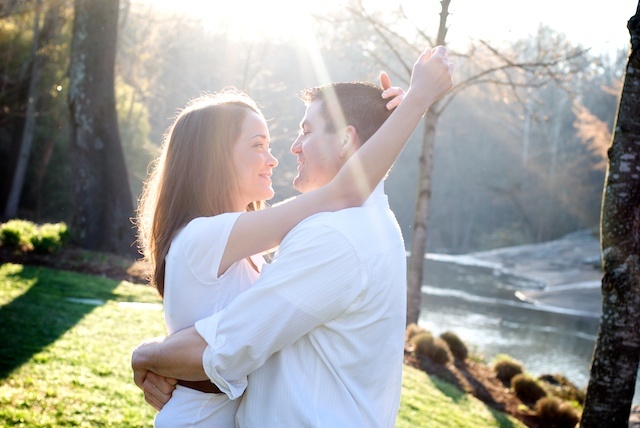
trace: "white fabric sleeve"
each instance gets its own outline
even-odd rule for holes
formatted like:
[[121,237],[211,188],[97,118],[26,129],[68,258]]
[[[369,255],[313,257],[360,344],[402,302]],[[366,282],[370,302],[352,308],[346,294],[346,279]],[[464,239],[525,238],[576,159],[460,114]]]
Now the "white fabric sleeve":
[[222,258],[232,230],[238,218],[242,213],[225,213],[210,217],[202,217],[192,220],[185,229],[185,233],[188,233],[183,242],[185,258],[190,269],[199,281],[205,283],[209,283],[218,278],[218,272]]
[[198,332],[208,343],[203,358],[204,369],[209,378],[232,399],[242,394],[247,385],[241,380],[259,367],[274,353],[293,343],[316,327],[337,318],[358,298],[367,280],[356,252],[345,236],[330,227],[313,223],[309,225],[301,224],[283,240],[275,261],[265,267],[260,278],[253,287],[240,295],[224,310],[211,317],[196,322],[195,326]]

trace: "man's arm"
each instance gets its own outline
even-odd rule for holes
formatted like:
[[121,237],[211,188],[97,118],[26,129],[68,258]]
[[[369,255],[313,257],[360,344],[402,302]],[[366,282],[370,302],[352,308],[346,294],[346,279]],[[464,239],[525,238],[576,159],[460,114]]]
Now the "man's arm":
[[171,397],[178,379],[189,380],[207,380],[202,364],[202,356],[206,343],[193,327],[179,331],[164,339],[153,340],[141,344],[133,351],[131,363],[134,374],[134,382],[144,392],[145,400],[156,410],[161,410]]
[[194,327],[189,327],[161,340],[146,342],[140,345],[133,351],[131,363],[134,371],[134,380],[141,389],[147,372],[152,372],[168,378],[173,378],[193,381],[208,380],[202,365],[202,357],[207,344],[203,338],[198,334]]

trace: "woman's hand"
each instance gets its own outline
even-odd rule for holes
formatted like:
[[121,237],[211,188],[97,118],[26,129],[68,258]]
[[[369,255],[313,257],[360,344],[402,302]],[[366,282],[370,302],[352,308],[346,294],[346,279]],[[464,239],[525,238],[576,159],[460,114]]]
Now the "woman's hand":
[[426,110],[435,102],[453,87],[452,75],[455,67],[448,57],[446,49],[442,46],[438,46],[432,49],[425,49],[416,62],[413,67],[410,86],[405,96],[405,101],[411,98],[412,103],[416,103]]

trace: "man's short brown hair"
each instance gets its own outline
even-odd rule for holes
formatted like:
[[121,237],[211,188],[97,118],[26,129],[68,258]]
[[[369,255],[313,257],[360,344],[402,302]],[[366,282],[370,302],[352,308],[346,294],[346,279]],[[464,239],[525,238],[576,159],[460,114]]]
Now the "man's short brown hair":
[[351,125],[355,128],[362,143],[366,142],[381,126],[392,113],[386,107],[387,100],[381,98],[382,88],[368,82],[344,82],[310,88],[302,91],[299,98],[307,105],[318,100],[322,101],[322,114],[326,124],[325,132],[334,133],[343,126]]

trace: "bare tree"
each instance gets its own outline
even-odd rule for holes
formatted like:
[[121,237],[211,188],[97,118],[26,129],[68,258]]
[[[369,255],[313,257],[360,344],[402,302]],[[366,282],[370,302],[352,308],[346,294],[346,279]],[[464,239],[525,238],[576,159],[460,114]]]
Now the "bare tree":
[[[426,114],[422,137],[422,146],[419,163],[418,192],[414,214],[413,227],[413,234],[410,247],[411,255],[409,259],[407,271],[407,324],[417,323],[419,317],[422,292],[424,257],[426,251],[427,233],[427,221],[431,196],[431,181],[433,169],[433,159],[436,131],[438,120],[446,103],[445,99],[432,104]],[[441,0],[442,7],[435,45],[445,45],[448,11],[450,0]]]
[[[525,111],[529,101],[526,96],[526,89],[540,87],[553,82],[561,85],[570,76],[574,66],[572,61],[582,56],[586,51],[574,48],[567,44],[559,45],[554,49],[546,49],[542,44],[507,52],[496,48],[486,41],[480,40],[470,44],[467,52],[459,52],[449,49],[449,55],[456,58],[456,62],[464,64],[468,71],[461,79],[459,73],[456,77],[457,82],[452,90],[439,101],[431,106],[425,117],[422,132],[422,145],[419,160],[419,171],[417,195],[411,240],[407,282],[407,324],[417,322],[420,314],[421,290],[424,274],[423,269],[427,238],[427,219],[430,206],[434,150],[438,121],[446,108],[457,94],[470,87],[483,84],[500,85],[510,90],[514,99],[514,104],[519,106]],[[366,52],[384,68],[404,78],[408,82],[412,65],[406,58],[413,58],[420,47],[426,44],[431,46],[446,45],[450,0],[440,0],[441,9],[436,37],[432,38],[417,24],[414,29],[416,41],[410,42],[381,17],[370,15],[360,0],[348,8],[352,16],[367,23],[372,33],[363,36],[362,45]],[[401,7],[395,20],[413,23]],[[544,43],[552,44],[558,41],[542,39]],[[547,36],[544,32],[538,37]]]
[[640,148],[640,42],[640,1],[635,14],[627,23],[632,42],[615,126],[612,144],[608,152],[609,162],[603,200],[601,222],[601,248],[603,257],[604,273],[602,284],[603,303],[598,337],[592,362],[590,378],[581,424],[585,428],[616,427],[627,428],[635,386],[640,355],[640,264]]
[[71,115],[71,158],[74,175],[73,190],[75,201],[75,209],[72,229],[76,242],[84,248],[115,253],[134,253],[135,238],[130,219],[133,213],[133,208],[125,163],[118,130],[114,89],[114,73],[118,20],[119,0],[76,0],[71,53],[69,100]]

